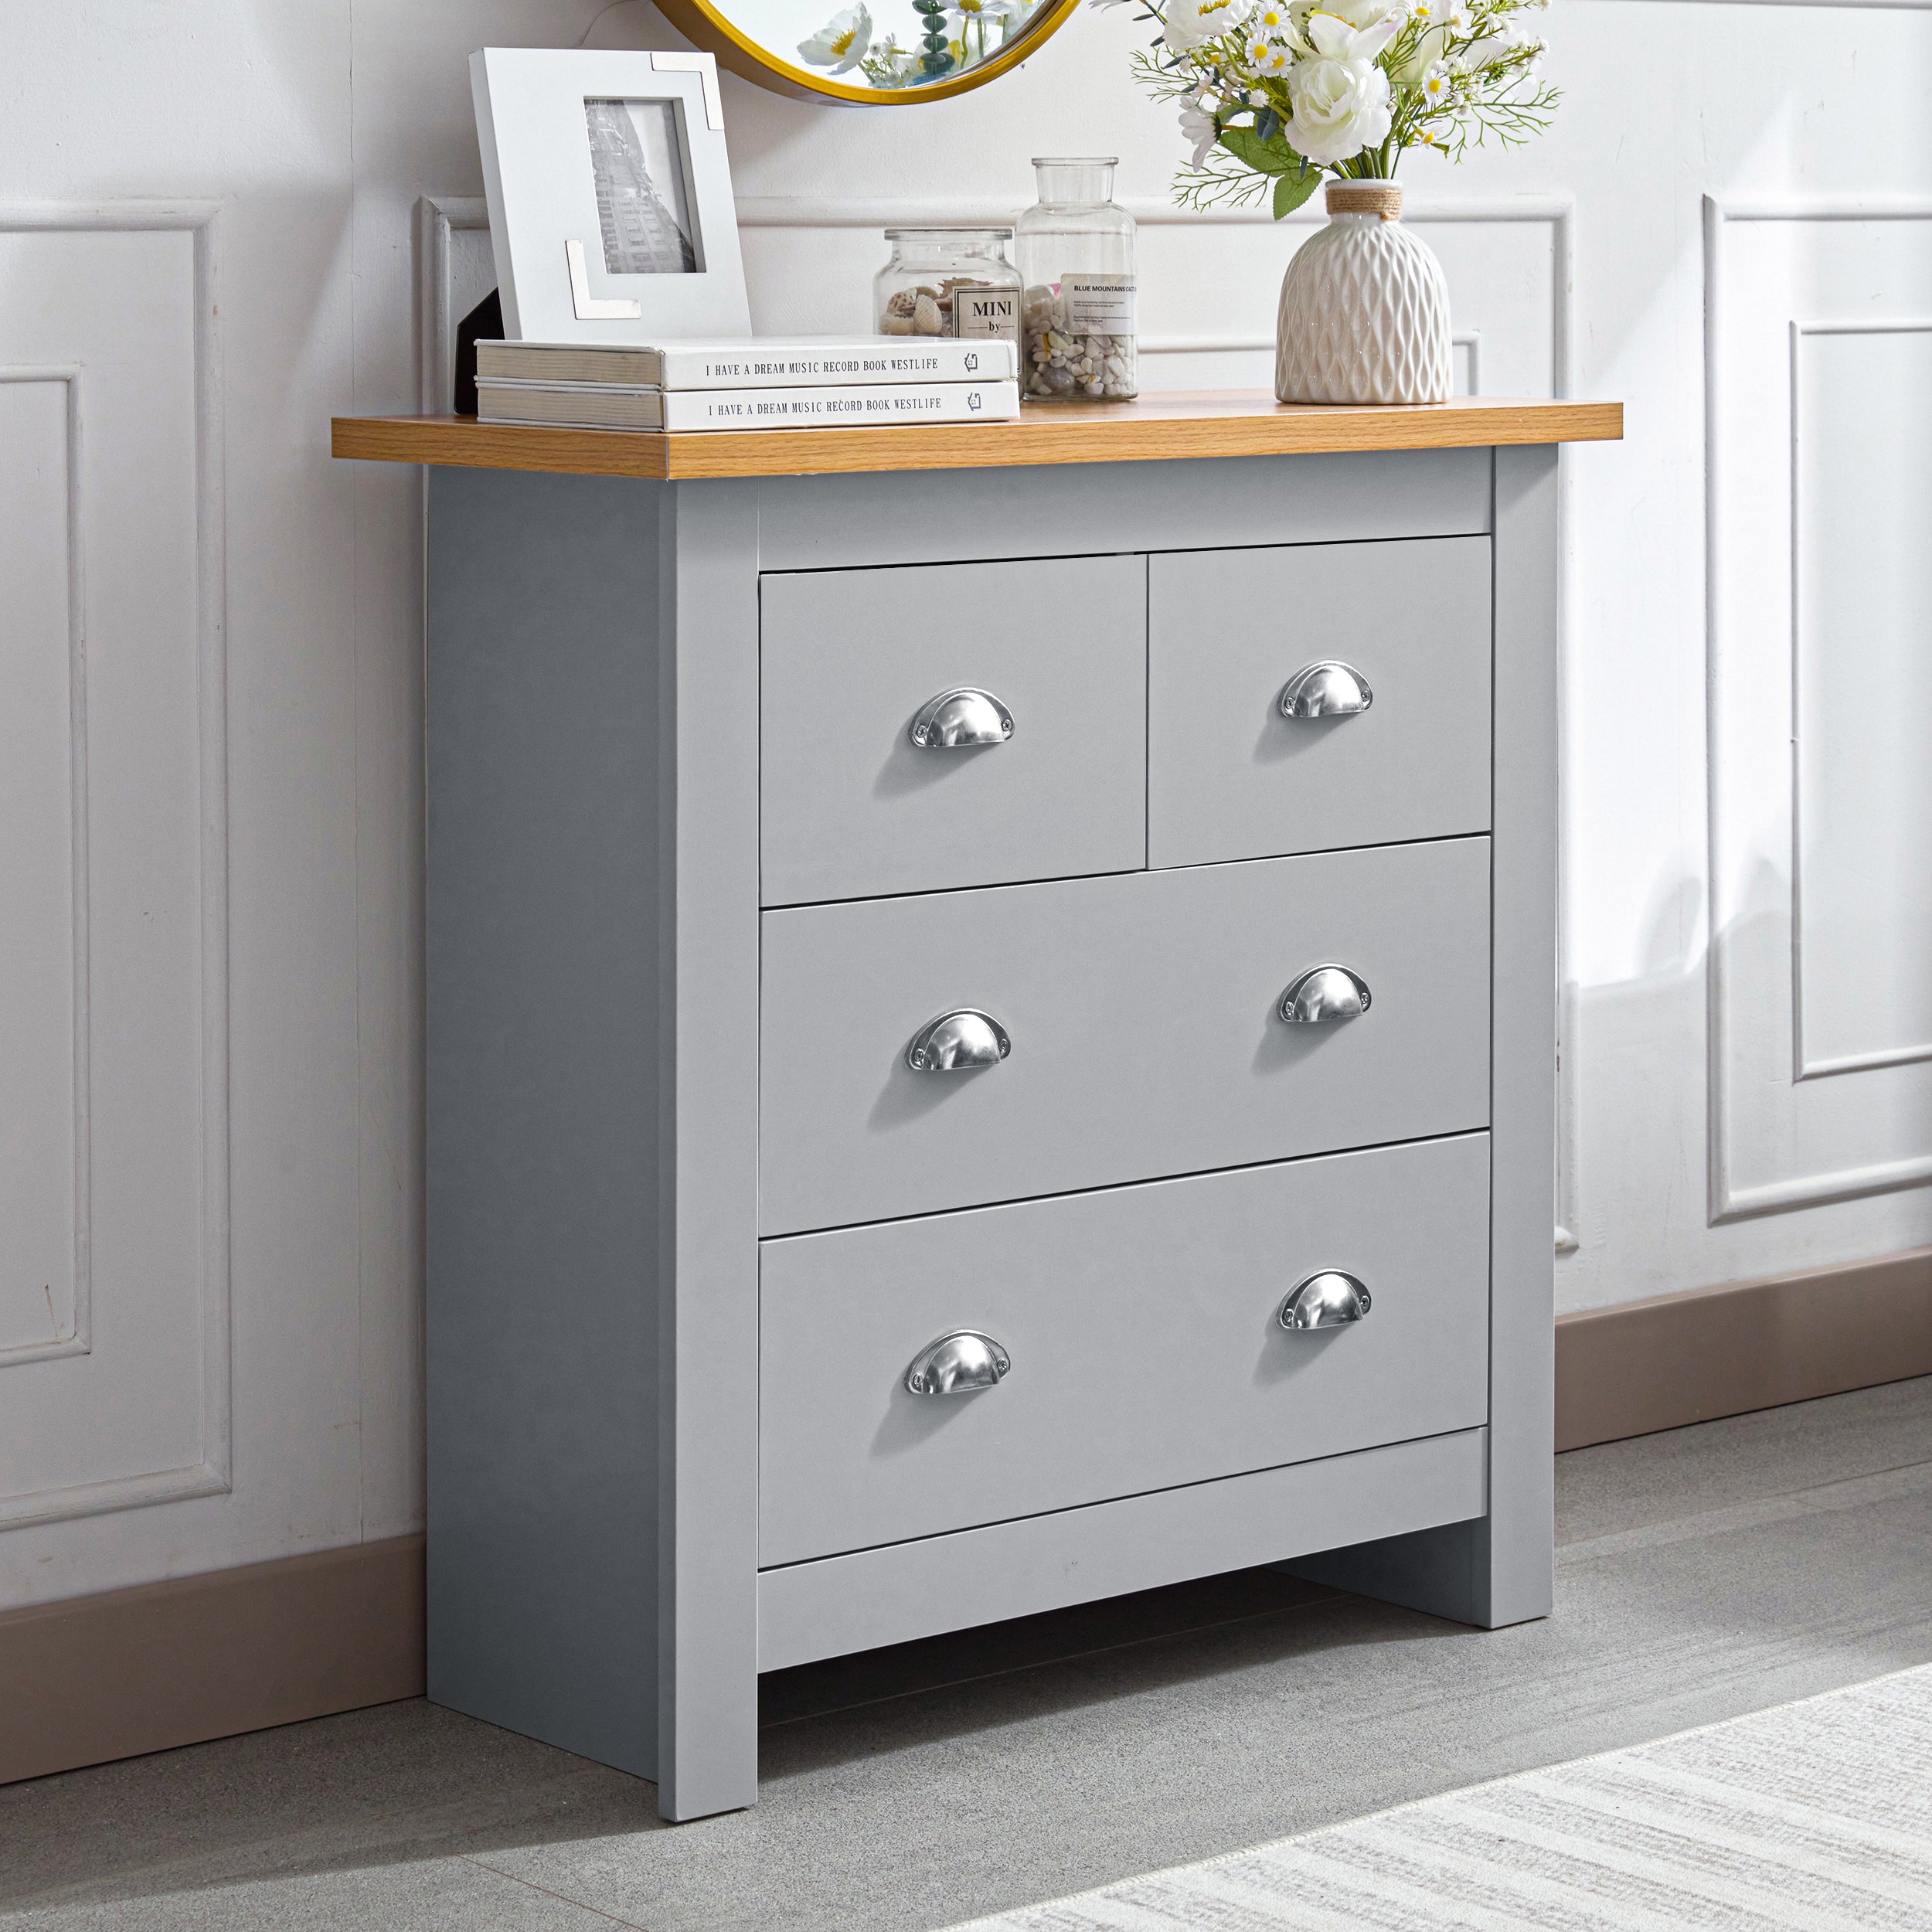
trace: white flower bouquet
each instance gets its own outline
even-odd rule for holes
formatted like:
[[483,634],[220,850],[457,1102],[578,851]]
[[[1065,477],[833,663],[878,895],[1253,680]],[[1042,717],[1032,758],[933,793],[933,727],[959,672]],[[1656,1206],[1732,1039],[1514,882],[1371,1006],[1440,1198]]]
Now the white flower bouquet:
[[1308,199],[1325,173],[1347,179],[1391,179],[1406,148],[1429,147],[1453,158],[1489,140],[1517,145],[1547,126],[1560,97],[1536,73],[1545,44],[1526,23],[1549,0],[1093,0],[1099,6],[1138,3],[1160,31],[1151,49],[1134,54],[1136,77],[1155,98],[1179,100],[1182,133],[1192,148],[1192,163],[1175,177],[1176,200],[1196,207],[1246,202],[1271,193],[1273,215],[1280,219]]

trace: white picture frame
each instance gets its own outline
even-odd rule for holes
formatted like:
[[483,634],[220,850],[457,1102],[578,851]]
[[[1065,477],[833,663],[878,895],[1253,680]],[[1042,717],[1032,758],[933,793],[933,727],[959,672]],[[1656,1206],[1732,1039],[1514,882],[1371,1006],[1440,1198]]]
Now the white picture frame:
[[505,338],[554,343],[657,343],[678,338],[732,340],[751,335],[716,63],[709,53],[487,48],[471,55],[471,75]]

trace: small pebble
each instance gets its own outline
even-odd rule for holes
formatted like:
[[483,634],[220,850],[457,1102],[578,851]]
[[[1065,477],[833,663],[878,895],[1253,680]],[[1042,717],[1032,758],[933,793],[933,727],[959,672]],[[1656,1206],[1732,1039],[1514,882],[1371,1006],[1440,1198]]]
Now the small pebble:
[[1051,288],[1038,285],[1026,291],[1022,304],[1022,342],[1029,367],[1023,367],[1023,394],[1036,398],[1128,399],[1138,393],[1137,353],[1133,337],[1096,335],[1084,337],[1067,329],[1064,312]]

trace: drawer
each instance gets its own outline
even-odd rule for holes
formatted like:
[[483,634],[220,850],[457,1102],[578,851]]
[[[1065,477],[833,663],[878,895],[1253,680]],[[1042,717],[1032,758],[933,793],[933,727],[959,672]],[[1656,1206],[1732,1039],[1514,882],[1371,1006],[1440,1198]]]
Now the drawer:
[[[761,1247],[760,1563],[770,1566],[1472,1427],[1485,1421],[1488,1398],[1488,1137],[1478,1134],[766,1243]],[[915,1396],[905,1386],[908,1366],[930,1342],[958,1329],[992,1337],[1011,1365],[997,1384],[966,1393]],[[1311,1274],[1345,1270],[1369,1290],[1368,1314],[1345,1325],[1287,1332],[1277,1318],[1288,1294]]]
[[[1170,866],[1471,833],[1489,828],[1491,791],[1491,544],[1487,536],[1158,555],[1149,563],[1148,862]],[[1359,713],[1288,718],[1280,708],[1284,692],[1297,672],[1332,661],[1352,668],[1366,684],[1370,702]]]
[[[1145,560],[1138,556],[770,575],[761,579],[761,859],[763,903],[796,903],[1138,869],[1145,865]],[[917,748],[910,727],[928,700],[960,689],[989,693],[1011,716],[1011,737],[978,746]]]
[[[761,1231],[777,1235],[1485,1127],[1488,1087],[1488,842],[1476,838],[1269,861],[767,912],[762,917]],[[945,1073],[913,1071],[906,1049],[927,1022],[954,1009],[978,1009],[1004,1028],[1011,1052],[992,1065]],[[1359,1018],[1319,1025],[1284,1024],[1276,1002],[1304,970],[1334,961],[1366,981],[1371,1004]]]

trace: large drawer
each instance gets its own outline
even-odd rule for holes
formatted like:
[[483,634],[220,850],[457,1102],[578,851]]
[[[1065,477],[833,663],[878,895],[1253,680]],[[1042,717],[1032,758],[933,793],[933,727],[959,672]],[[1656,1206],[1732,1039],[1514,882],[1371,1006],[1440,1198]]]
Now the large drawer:
[[[787,904],[1137,869],[1145,865],[1145,560],[1137,556],[769,575],[761,580],[761,847],[763,903]],[[1011,737],[975,747],[917,748],[910,729],[927,700],[961,688],[988,693],[1011,716]]]
[[[1486,1420],[1488,1344],[1488,1141],[1480,1134],[765,1243],[761,1250],[760,1563],[770,1566],[1471,1427]],[[971,1393],[915,1396],[905,1386],[908,1365],[934,1339],[962,1328],[992,1337],[1012,1365],[1003,1380]],[[1344,1269],[1369,1289],[1369,1313],[1347,1326],[1287,1332],[1277,1318],[1285,1298],[1305,1277]]]
[[[1477,832],[1489,827],[1491,792],[1491,544],[1482,536],[1159,555],[1149,560],[1148,862],[1176,866]],[[1284,716],[1280,701],[1296,673],[1327,662],[1343,666],[1311,717]],[[1369,706],[1350,716],[1329,708],[1350,699],[1349,672],[1357,674]]]
[[[1467,1130],[1488,1124],[1489,843],[1481,838],[1294,859],[767,912],[762,917],[761,1231],[791,1233]],[[915,1073],[906,1058],[913,1036],[936,1016],[962,1007],[982,1010],[1006,1030],[1009,1056],[976,1070]],[[1304,970],[1333,961],[1362,976],[1372,1001],[1360,1017],[1315,1026],[1284,1023],[1277,1002]]]

